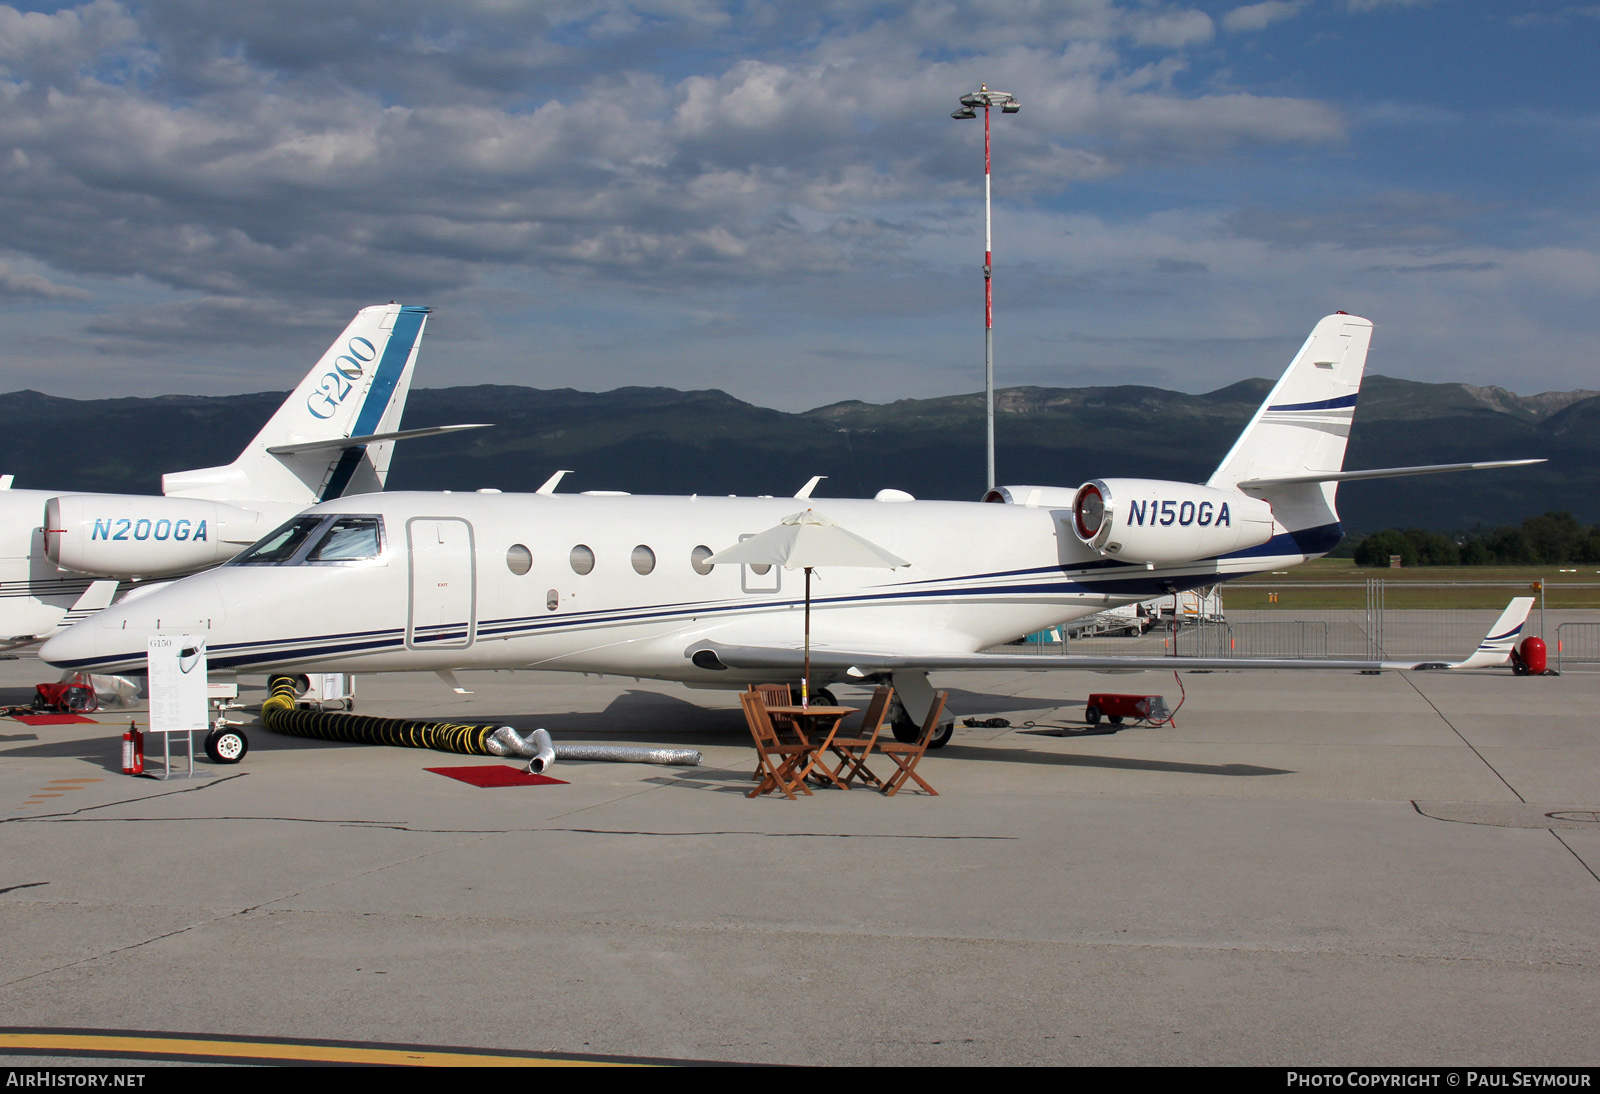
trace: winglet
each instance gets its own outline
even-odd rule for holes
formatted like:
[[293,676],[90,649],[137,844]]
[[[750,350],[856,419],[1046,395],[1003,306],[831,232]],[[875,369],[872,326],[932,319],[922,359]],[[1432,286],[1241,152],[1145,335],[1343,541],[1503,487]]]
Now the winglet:
[[570,469],[556,470],[534,493],[542,495],[553,495],[560,482],[566,475],[571,473]]
[[1534,601],[1533,597],[1517,597],[1512,599],[1488,632],[1476,651],[1464,660],[1444,666],[1451,669],[1490,667],[1505,664],[1510,658],[1511,652],[1521,634]]
[[802,488],[793,495],[794,498],[801,499],[810,499],[814,490],[827,476],[823,475],[814,475],[809,480]]

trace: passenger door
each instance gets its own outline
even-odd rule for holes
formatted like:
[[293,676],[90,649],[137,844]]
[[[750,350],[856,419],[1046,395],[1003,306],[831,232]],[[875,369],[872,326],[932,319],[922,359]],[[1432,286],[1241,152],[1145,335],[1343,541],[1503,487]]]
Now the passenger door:
[[475,639],[475,577],[473,532],[469,522],[455,518],[414,518],[407,523],[410,577],[410,599],[406,640],[409,649],[456,649],[469,647]]

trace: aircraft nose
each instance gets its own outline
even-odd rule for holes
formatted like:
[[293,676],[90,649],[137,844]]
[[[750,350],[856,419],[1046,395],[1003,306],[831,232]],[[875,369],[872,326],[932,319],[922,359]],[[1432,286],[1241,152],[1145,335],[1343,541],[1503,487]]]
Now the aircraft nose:
[[40,659],[59,668],[129,669],[143,666],[149,636],[157,634],[212,634],[224,621],[223,603],[212,574],[203,574],[146,591],[136,589],[127,599],[71,627],[44,643],[39,652]]
[[58,668],[97,668],[101,666],[105,654],[99,629],[92,617],[72,626],[44,642],[40,648],[38,656],[43,661]]

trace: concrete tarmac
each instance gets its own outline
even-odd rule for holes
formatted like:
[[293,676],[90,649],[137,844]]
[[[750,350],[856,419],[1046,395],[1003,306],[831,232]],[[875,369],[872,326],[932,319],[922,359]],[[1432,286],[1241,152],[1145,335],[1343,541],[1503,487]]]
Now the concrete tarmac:
[[[1529,679],[1502,671],[1467,674],[1185,673],[1177,726],[1071,738],[1090,690],[1179,695],[1172,674],[989,673],[937,677],[958,716],[1005,716],[1013,728],[963,728],[921,768],[940,796],[829,790],[797,801],[746,798],[754,756],[734,695],[661,684],[543,674],[462,673],[463,697],[429,674],[360,677],[360,713],[500,720],[568,742],[691,746],[705,753],[699,768],[572,762],[550,770],[568,785],[478,789],[425,768],[509,761],[278,737],[251,726],[249,756],[196,780],[153,781],[120,775],[118,724],[0,727],[0,1026],[326,1039],[683,1060],[794,1064],[1594,1065],[1600,997],[1600,673]],[[28,659],[0,664],[0,700],[19,703],[50,670]]]

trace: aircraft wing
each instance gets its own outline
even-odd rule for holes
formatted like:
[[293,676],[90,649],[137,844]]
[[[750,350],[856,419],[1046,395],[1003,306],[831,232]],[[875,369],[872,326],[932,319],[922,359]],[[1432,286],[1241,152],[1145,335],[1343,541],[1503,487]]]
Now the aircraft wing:
[[[1488,667],[1507,663],[1533,603],[1533,597],[1517,597],[1511,601],[1473,653],[1458,661],[1339,660],[1247,657],[1213,658],[1170,656],[1145,657],[1109,655],[978,653],[945,654],[933,652],[910,653],[881,650],[846,650],[813,645],[810,654],[811,668],[841,671],[857,679],[877,673],[986,670],[1041,671],[1068,669],[1108,671],[1211,669],[1217,670],[1264,669],[1308,669],[1358,671],[1448,670]],[[722,667],[746,670],[799,671],[805,654],[800,647],[728,645],[703,640],[686,649],[686,657],[702,667]]]

